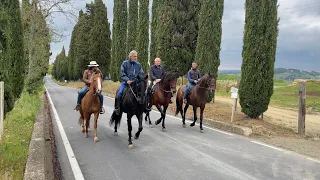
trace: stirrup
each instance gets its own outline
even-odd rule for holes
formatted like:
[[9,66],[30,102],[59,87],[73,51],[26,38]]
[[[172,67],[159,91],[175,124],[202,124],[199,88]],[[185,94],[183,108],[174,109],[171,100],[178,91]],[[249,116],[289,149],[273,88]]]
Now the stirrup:
[[100,114],[104,114],[105,112],[104,108],[102,107],[100,110]]

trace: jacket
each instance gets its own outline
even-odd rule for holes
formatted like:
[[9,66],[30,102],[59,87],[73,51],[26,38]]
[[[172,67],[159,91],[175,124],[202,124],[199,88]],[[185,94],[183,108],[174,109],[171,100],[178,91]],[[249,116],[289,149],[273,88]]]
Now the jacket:
[[143,76],[144,72],[142,66],[139,62],[131,62],[131,60],[129,59],[124,61],[123,60],[121,67],[120,73],[121,77],[121,79],[123,82],[127,82],[128,80],[133,81],[134,81],[139,74],[142,74]]
[[151,81],[155,81],[156,79],[160,79],[164,76],[165,72],[165,68],[164,70],[163,66],[159,65],[161,66],[152,65],[149,71],[149,72],[151,80]]
[[193,84],[197,84],[193,81],[195,80],[199,80],[201,78],[201,74],[200,71],[196,70],[198,69],[193,70],[195,69],[190,69],[188,72],[188,79],[189,83]]

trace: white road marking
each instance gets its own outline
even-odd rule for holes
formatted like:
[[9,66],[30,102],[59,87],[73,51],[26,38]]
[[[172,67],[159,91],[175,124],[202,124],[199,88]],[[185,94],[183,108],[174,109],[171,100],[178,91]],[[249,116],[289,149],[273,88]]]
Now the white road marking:
[[307,159],[315,162],[320,164],[320,160],[315,159],[311,158],[307,158]]
[[47,91],[49,101],[51,105],[56,122],[58,126],[59,131],[61,135],[66,152],[71,166],[74,176],[76,180],[84,180],[84,178],[80,168],[73,151],[66,134],[63,127],[60,119],[53,103],[50,95],[48,90],[46,86],[45,85],[46,93]]
[[261,145],[267,147],[280,151],[284,152],[285,151],[287,150],[282,149],[269,145],[259,142],[255,141],[250,141],[253,143]]

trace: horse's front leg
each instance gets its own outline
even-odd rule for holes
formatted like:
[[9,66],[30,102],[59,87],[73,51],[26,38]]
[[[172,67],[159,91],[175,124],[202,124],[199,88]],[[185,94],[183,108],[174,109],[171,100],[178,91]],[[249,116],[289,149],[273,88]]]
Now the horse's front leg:
[[202,106],[204,107],[200,107],[200,132],[203,132],[203,125],[202,127],[203,118],[204,108],[206,107]]
[[161,115],[161,117],[156,121],[155,122],[156,125],[159,125],[157,124],[161,123],[163,116],[162,117],[163,112],[160,105],[158,103],[156,106]]
[[145,118],[145,122],[148,123],[149,123],[149,128],[151,126],[152,128],[152,123],[150,117],[150,112],[147,112]]
[[84,117],[85,121],[85,136],[86,138],[89,137],[88,127],[89,127],[90,122],[91,114],[87,114],[84,116],[85,118]]
[[138,119],[139,127],[137,133],[135,135],[135,139],[139,139],[140,133],[141,133],[143,129],[142,122],[143,117],[143,113],[139,115],[136,115],[137,119]]
[[166,131],[165,124],[166,111],[168,107],[169,106],[164,106],[163,111],[163,113],[161,115],[163,120],[162,123],[162,130],[165,132]]
[[97,131],[97,124],[98,118],[100,113],[99,112],[95,112],[94,115],[94,142],[98,142]]
[[182,119],[183,127],[187,126],[185,125],[186,113],[189,106],[189,104],[187,103],[184,108]]
[[197,121],[197,113],[196,115],[197,111],[197,107],[195,106],[193,106],[194,118],[193,124],[192,122],[190,125],[191,126],[195,126],[195,122]]
[[128,133],[129,138],[128,139],[129,143],[128,148],[130,148],[130,149],[134,147],[132,141],[132,124],[131,119],[133,115],[130,113],[128,113],[127,116]]

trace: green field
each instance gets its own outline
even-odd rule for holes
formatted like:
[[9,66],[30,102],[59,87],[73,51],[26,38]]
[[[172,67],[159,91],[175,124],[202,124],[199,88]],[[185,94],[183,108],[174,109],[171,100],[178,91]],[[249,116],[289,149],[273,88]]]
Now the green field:
[[[273,95],[271,99],[271,105],[296,109],[298,108],[298,102],[299,104],[298,98],[299,86],[300,85],[296,84],[294,85],[288,86],[275,89]],[[307,82],[307,89],[306,87],[307,93],[306,102],[307,110],[310,112],[320,112],[320,81],[311,81]]]
[[10,112],[7,115],[4,122],[4,137],[1,144],[0,149],[0,179],[23,179],[24,171],[27,160],[28,155],[29,145],[31,138],[33,128],[35,119],[40,105],[40,94],[31,95],[23,93],[20,99],[16,103],[14,109]]

